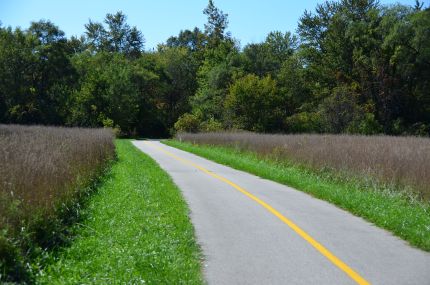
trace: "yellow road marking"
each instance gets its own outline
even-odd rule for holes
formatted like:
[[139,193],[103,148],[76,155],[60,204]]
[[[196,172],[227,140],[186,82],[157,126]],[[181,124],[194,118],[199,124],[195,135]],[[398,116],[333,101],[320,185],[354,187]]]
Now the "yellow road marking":
[[363,285],[371,284],[367,281],[351,268],[337,257],[298,226],[293,222],[284,216],[270,205],[255,196],[231,181],[219,175],[212,172],[201,166],[186,159],[180,157],[162,148],[147,141],[145,143],[149,144],[156,148],[160,150],[171,157],[186,164],[190,165],[211,176],[217,179],[226,183],[256,202],[262,206],[267,210],[286,224],[295,232],[312,246],[336,266],[348,275],[352,279],[358,284]]

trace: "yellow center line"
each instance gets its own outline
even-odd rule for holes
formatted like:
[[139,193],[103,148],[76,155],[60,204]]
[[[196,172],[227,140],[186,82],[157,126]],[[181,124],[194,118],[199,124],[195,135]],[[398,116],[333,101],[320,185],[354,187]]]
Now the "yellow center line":
[[145,140],[145,143],[149,144],[163,152],[169,156],[173,158],[186,164],[190,165],[199,170],[231,186],[235,189],[242,193],[259,204],[283,222],[287,225],[296,233],[306,241],[325,257],[337,267],[347,274],[350,278],[354,280],[359,285],[371,284],[367,281],[351,268],[322,245],[289,219],[287,218],[271,206],[265,202],[231,181],[219,175],[212,172],[201,166],[186,159],[180,157],[168,151],[163,148],[153,144]]

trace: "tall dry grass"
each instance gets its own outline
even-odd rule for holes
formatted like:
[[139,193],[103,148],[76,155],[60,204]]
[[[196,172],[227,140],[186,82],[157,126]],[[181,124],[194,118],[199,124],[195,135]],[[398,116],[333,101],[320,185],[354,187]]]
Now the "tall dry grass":
[[296,135],[260,134],[244,132],[225,132],[219,133],[178,134],[177,139],[199,144],[226,145],[250,151],[282,161],[288,161],[301,164],[316,169],[332,169],[339,172],[346,173],[367,178],[373,178],[380,182],[389,184],[395,188],[409,189],[426,200],[430,200],[430,139],[419,137],[366,136],[348,135],[318,135],[314,134]]
[[0,270],[0,281],[5,278],[15,281],[25,280],[27,256],[31,254],[32,249],[38,247],[43,249],[54,244],[61,234],[62,227],[61,220],[67,218],[67,211],[72,209],[86,189],[104,170],[115,155],[114,138],[113,133],[107,129],[93,129],[6,125],[0,125]]

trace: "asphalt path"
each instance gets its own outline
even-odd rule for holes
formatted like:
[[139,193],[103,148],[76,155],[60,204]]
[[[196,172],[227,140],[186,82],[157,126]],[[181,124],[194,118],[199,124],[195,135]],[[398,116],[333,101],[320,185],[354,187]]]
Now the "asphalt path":
[[209,284],[405,284],[430,285],[430,253],[409,246],[406,242],[379,228],[351,214],[328,203],[286,186],[240,171],[218,164],[195,155],[162,144],[158,141],[133,141],[134,145],[154,159],[171,177],[181,190],[190,208],[190,216],[195,228],[197,240],[201,246],[204,256],[204,276]]

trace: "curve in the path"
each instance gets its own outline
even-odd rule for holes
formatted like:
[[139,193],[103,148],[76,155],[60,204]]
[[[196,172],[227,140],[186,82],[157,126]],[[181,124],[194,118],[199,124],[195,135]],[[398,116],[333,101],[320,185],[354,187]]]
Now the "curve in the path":
[[134,141],[136,146],[154,158],[171,176],[183,192],[192,212],[191,218],[195,226],[198,240],[202,246],[206,259],[205,274],[209,284],[405,284],[430,284],[430,254],[411,248],[402,241],[356,217],[327,203],[285,186],[253,176],[164,145],[156,141]]

